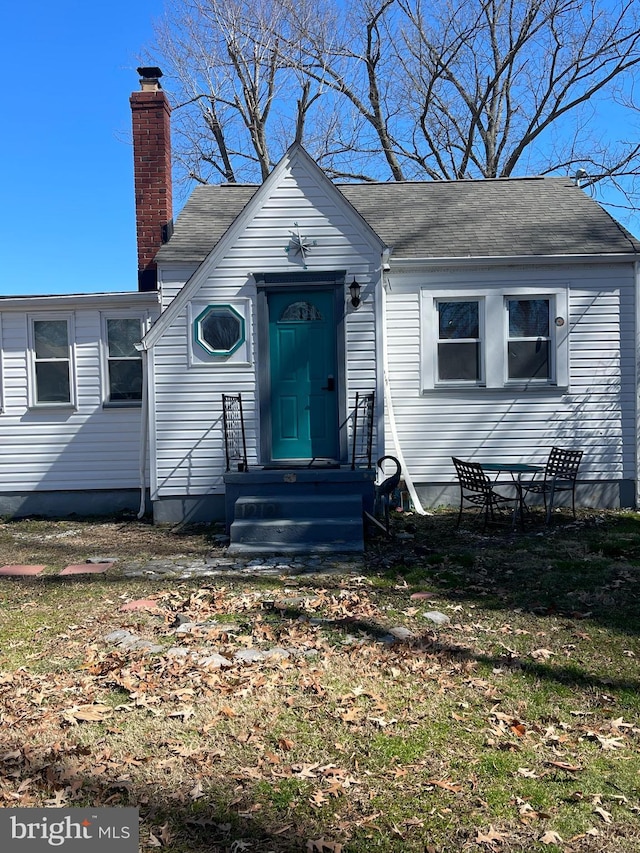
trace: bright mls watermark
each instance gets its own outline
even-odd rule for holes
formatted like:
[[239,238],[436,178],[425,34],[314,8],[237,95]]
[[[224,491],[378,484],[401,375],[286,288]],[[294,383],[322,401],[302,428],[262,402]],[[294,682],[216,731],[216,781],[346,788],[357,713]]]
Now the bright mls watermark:
[[0,850],[18,853],[40,853],[57,849],[67,853],[86,853],[90,848],[92,853],[138,853],[139,831],[138,808],[0,808]]

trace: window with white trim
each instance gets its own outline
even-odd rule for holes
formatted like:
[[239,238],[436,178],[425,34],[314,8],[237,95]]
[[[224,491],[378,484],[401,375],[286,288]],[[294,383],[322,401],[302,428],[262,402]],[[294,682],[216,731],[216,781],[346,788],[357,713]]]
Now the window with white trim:
[[206,353],[216,356],[229,356],[236,352],[245,341],[245,318],[230,304],[213,304],[207,306],[196,318],[194,322],[194,333],[196,342],[203,348]]
[[189,303],[187,318],[190,331],[188,345],[189,367],[201,369],[211,368],[220,369],[233,368],[251,363],[251,300],[245,296],[208,302],[198,301]]
[[507,313],[507,376],[509,380],[548,380],[552,377],[551,364],[551,349],[552,339],[551,335],[550,314],[551,299],[533,297],[519,298],[507,297],[504,302]]
[[31,318],[32,391],[31,400],[33,405],[71,405],[74,401],[74,392],[72,380],[72,356],[70,322],[69,318]]
[[477,383],[482,381],[483,375],[482,335],[483,331],[481,299],[436,299],[436,306],[438,330],[437,358],[437,382],[470,382]]
[[426,288],[421,289],[421,370],[423,391],[451,388],[480,387],[495,388],[520,387],[524,389],[549,386],[567,387],[569,378],[568,315],[568,287],[541,288],[534,284],[517,287],[468,287]]
[[105,402],[116,404],[139,404],[142,398],[142,359],[140,351],[136,348],[143,336],[142,320],[138,317],[119,317],[106,317],[105,322],[106,378]]

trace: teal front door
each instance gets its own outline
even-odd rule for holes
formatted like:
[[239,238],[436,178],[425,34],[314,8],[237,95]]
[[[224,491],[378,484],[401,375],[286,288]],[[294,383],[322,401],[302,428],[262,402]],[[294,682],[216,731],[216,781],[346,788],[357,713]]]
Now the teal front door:
[[333,290],[294,290],[268,293],[270,369],[271,454],[273,461],[310,461],[316,459],[338,459],[338,424],[336,334],[334,296]]

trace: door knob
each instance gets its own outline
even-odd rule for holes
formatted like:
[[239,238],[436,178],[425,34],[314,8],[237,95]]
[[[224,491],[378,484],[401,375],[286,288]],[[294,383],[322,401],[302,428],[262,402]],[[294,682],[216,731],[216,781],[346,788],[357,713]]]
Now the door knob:
[[321,390],[334,391],[335,389],[335,381],[334,376],[330,375],[327,379],[327,384],[326,386],[322,386]]

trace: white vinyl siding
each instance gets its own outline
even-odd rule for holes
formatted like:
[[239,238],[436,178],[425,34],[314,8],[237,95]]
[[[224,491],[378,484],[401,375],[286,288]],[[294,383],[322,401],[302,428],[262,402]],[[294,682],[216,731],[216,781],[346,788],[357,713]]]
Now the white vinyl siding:
[[[99,490],[139,487],[140,407],[103,409],[103,366],[102,359],[103,331],[100,297],[93,297],[91,306],[74,311],[40,310],[47,298],[38,299],[38,313],[23,311],[16,301],[9,307],[0,300],[0,309],[3,337],[4,408],[0,416],[3,440],[0,449],[0,492]],[[73,337],[70,342],[74,351],[75,406],[32,406],[30,398],[31,367],[30,362],[31,317],[69,319]],[[157,310],[153,308],[153,297],[141,296],[143,305],[150,304],[144,315],[157,316]],[[124,305],[136,302],[138,294],[125,294]],[[117,302],[116,297],[109,297],[110,303]]]
[[[503,371],[507,337],[503,333],[493,343],[501,352],[501,368],[494,387],[424,389],[424,342],[420,306],[430,282],[415,274],[395,272],[387,299],[389,370],[393,402],[400,443],[414,483],[449,485],[455,478],[450,456],[490,462],[500,460],[544,462],[552,445],[574,447],[584,450],[581,478],[606,481],[635,480],[635,336],[634,281],[632,265],[596,265],[571,268],[540,268],[535,274],[539,294],[567,293],[567,316],[563,326],[555,326],[565,337],[567,373],[556,387],[543,382],[535,388],[520,381],[509,384]],[[431,274],[433,292],[441,294],[444,277],[452,291],[469,293],[469,280],[472,276],[480,286],[493,282],[504,296],[519,295],[513,272],[452,273]],[[531,271],[522,271],[522,281],[531,286]]]

